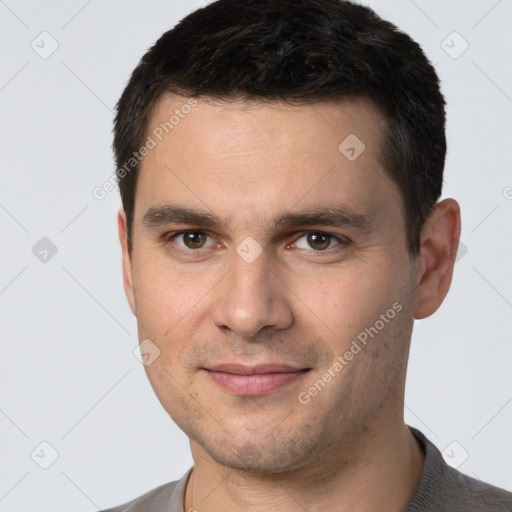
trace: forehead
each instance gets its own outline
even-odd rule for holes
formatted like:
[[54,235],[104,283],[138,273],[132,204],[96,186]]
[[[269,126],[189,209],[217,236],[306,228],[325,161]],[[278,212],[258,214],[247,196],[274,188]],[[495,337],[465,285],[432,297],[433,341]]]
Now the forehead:
[[[333,138],[342,140],[350,134],[358,135],[371,152],[375,143],[379,144],[387,125],[380,110],[373,101],[366,97],[351,95],[335,100],[293,104],[282,101],[242,100],[233,100],[204,97],[193,99],[165,92],[156,102],[149,117],[147,131],[158,139],[169,139],[169,134],[188,136],[193,132],[194,138],[187,142],[192,144],[201,137],[201,150],[210,153],[218,153],[217,141],[223,135],[229,135],[223,140],[224,146],[221,150],[230,149],[268,149],[269,145],[278,150],[292,149],[299,152],[301,148],[298,143],[305,139],[307,143],[316,137],[315,144],[320,151],[326,148],[319,146],[318,134],[332,148]],[[308,152],[313,149],[312,144],[306,144]],[[252,132],[250,141],[246,136],[248,131]],[[325,137],[328,131],[331,137]]]
[[386,125],[382,115],[371,100],[360,97],[298,105],[291,105],[283,102],[225,101],[202,98],[196,100],[167,93],[156,102],[149,119],[147,135],[155,145],[141,163],[136,198],[136,214],[142,215],[147,208],[176,202],[213,210],[220,216],[242,219],[242,212],[252,213],[252,218],[264,219],[266,214],[274,216],[281,211],[290,211],[297,205],[312,208],[328,203],[352,207],[357,206],[359,211],[372,211],[388,195],[398,193],[380,165],[380,150]]

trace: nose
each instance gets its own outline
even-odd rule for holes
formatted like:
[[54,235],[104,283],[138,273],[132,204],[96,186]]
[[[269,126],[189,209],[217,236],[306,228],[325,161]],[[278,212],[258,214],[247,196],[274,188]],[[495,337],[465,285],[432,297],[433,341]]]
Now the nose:
[[293,313],[290,300],[291,292],[287,286],[272,268],[264,252],[253,261],[247,262],[237,254],[233,255],[232,267],[216,288],[215,304],[213,308],[213,321],[216,326],[224,330],[228,330],[242,337],[255,337],[263,328],[276,329],[285,329],[293,323]]

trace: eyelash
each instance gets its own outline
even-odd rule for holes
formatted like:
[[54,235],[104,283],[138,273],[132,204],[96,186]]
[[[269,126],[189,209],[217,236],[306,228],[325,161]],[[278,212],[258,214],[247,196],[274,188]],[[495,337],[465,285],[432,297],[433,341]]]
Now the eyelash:
[[[343,248],[350,244],[350,240],[345,237],[335,235],[322,231],[310,230],[297,233],[297,237],[291,244],[296,244],[298,240],[310,234],[314,234],[327,236],[338,243],[335,246],[327,249],[314,251],[314,249],[311,249],[307,252],[311,252],[319,256],[323,254],[332,254],[332,249]],[[202,234],[211,238],[211,235],[206,231],[194,229],[189,229],[187,230],[182,230],[165,234],[163,237],[164,243],[173,242],[178,236],[190,233]],[[201,250],[210,248],[201,247],[197,249],[185,248],[175,244],[174,250],[178,251],[178,252],[188,256],[199,255]],[[302,251],[306,249],[298,249]]]

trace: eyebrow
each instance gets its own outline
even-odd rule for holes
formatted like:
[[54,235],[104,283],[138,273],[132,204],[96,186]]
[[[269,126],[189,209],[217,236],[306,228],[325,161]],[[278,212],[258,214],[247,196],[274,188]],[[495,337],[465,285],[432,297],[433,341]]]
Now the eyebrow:
[[[365,231],[370,230],[374,224],[374,218],[372,214],[355,212],[349,208],[337,205],[330,207],[315,208],[294,212],[286,212],[275,217],[269,223],[269,228],[274,229],[281,227],[291,228],[315,225],[338,227],[348,227]],[[148,208],[143,218],[143,224],[148,227],[155,227],[170,224],[189,224],[207,228],[221,227],[230,230],[226,221],[213,214],[206,211],[198,210],[177,205],[164,205],[164,206]]]
[[336,227],[349,227],[362,230],[369,230],[373,225],[373,219],[372,215],[355,212],[348,208],[343,206],[335,206],[333,207],[316,208],[297,212],[287,212],[280,216],[275,223],[276,226],[291,227],[297,227],[307,225],[318,225]]
[[220,226],[227,227],[226,223],[215,215],[207,212],[175,205],[165,205],[165,206],[149,208],[146,212],[143,219],[143,224],[149,227],[158,226],[169,224],[190,224],[199,225],[205,227],[211,227]]

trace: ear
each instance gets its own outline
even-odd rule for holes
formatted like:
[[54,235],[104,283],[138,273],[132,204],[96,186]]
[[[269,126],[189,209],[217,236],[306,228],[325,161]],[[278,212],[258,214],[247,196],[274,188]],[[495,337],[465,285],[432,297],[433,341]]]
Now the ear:
[[436,204],[422,231],[417,280],[417,287],[414,306],[414,318],[420,319],[430,316],[437,310],[443,301],[449,289],[452,280],[453,270],[456,258],[461,228],[460,213],[460,207],[454,199],[446,199]]
[[126,215],[122,206],[121,206],[118,213],[118,229],[120,244],[121,244],[122,258],[123,283],[126,296],[132,312],[136,316],[135,302],[134,297],[133,274],[131,256],[128,248],[127,223]]

